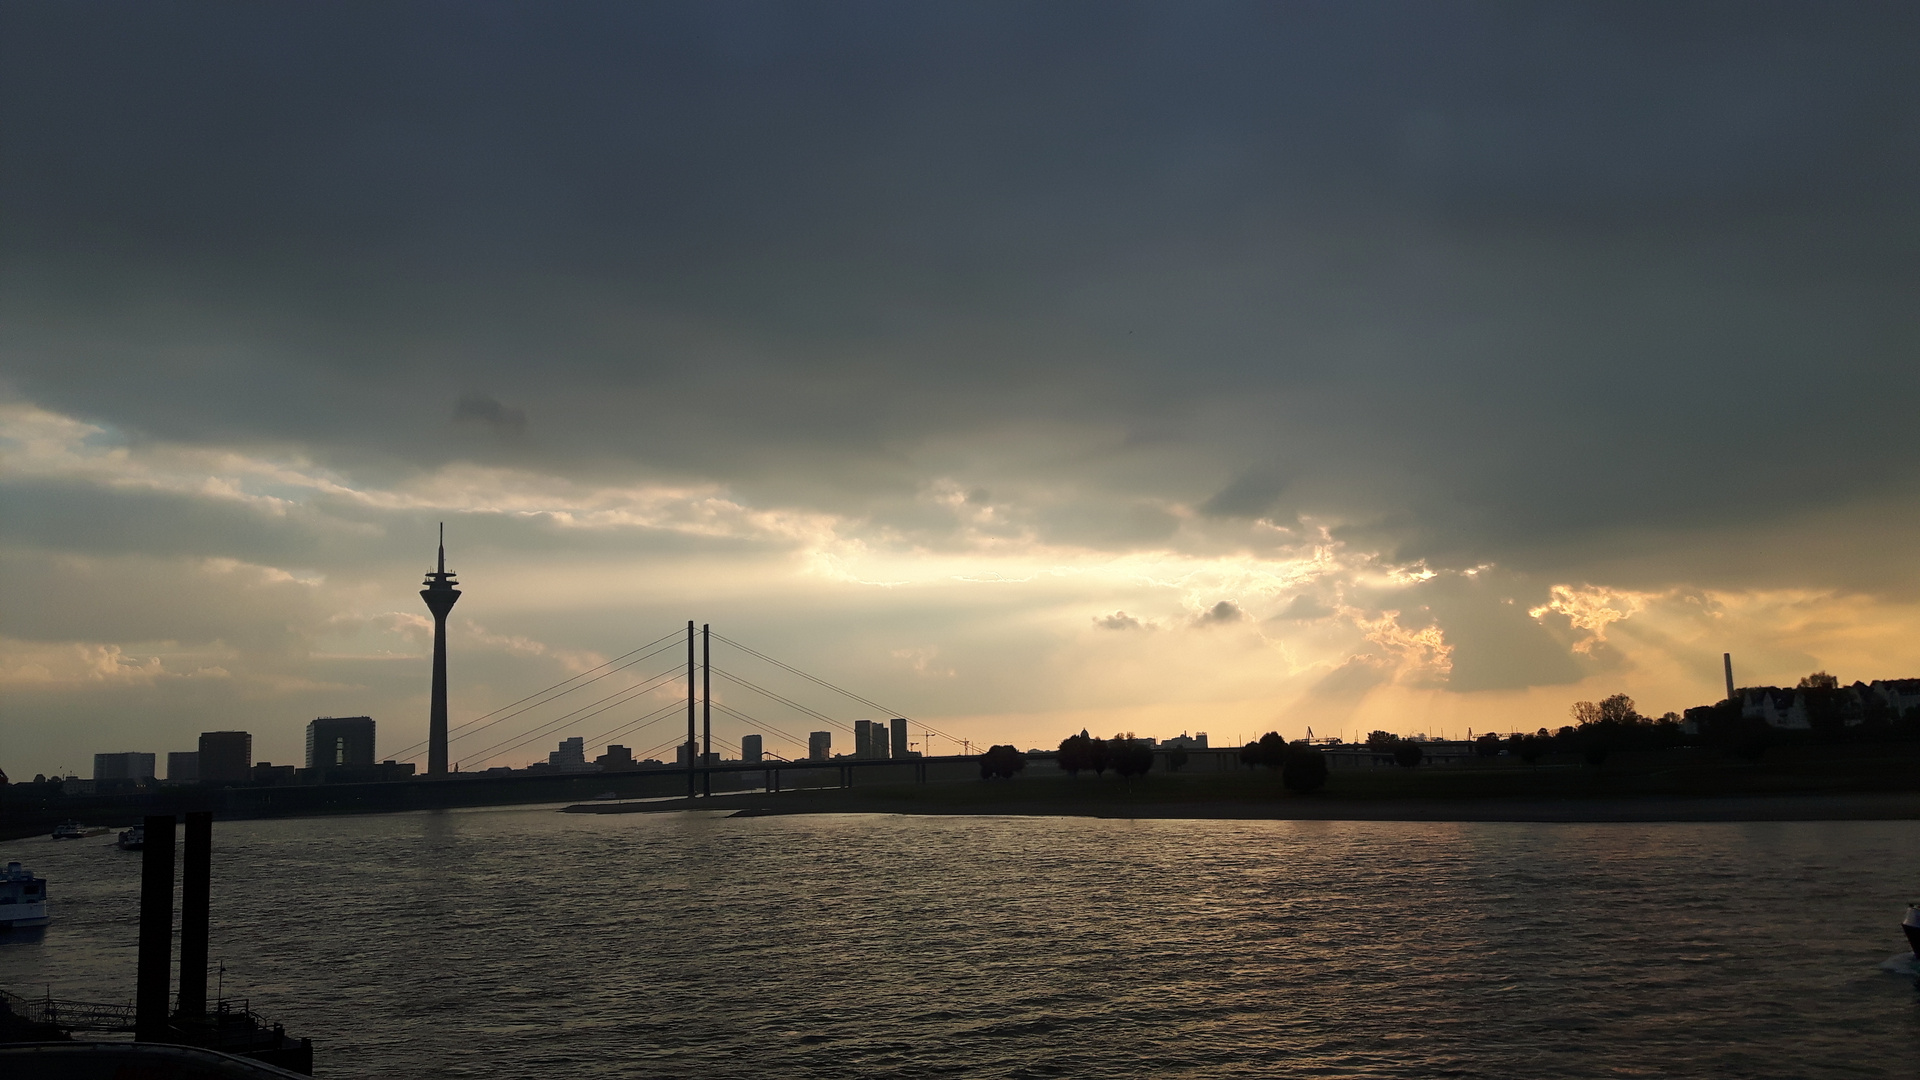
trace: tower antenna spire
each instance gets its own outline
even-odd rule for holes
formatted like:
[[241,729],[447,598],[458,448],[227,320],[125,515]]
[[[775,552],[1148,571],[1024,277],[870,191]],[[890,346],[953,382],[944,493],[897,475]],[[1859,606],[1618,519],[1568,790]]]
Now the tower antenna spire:
[[438,572],[444,575],[445,571],[444,544],[444,522],[440,522],[439,527]]

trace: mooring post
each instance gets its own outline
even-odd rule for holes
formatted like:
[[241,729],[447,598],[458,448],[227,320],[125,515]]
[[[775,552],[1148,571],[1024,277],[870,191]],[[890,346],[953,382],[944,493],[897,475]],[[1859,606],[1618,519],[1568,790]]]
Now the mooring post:
[[167,1041],[170,999],[173,931],[173,894],[175,847],[175,818],[171,815],[152,815],[145,817],[136,983],[135,1036],[140,1041]]
[[186,813],[180,937],[179,1012],[187,1017],[206,1013],[206,990],[210,926],[212,812],[204,811]]

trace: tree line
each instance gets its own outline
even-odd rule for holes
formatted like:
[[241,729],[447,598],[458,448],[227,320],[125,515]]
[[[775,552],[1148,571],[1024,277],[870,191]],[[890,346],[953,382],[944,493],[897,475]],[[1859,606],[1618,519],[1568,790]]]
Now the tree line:
[[[1689,746],[1709,747],[1756,760],[1774,746],[1821,744],[1907,742],[1920,741],[1920,706],[1898,713],[1879,699],[1858,700],[1829,673],[1815,672],[1799,680],[1796,689],[1807,712],[1808,730],[1781,730],[1759,717],[1744,717],[1742,700],[1734,698],[1689,711],[1686,719],[1671,711],[1657,718],[1641,715],[1630,695],[1615,694],[1597,701],[1578,701],[1569,706],[1570,723],[1553,730],[1543,727],[1532,733],[1484,734],[1473,740],[1477,755],[1494,758],[1503,752],[1532,764],[1548,754],[1573,753],[1598,766],[1612,753],[1657,750]],[[1686,731],[1685,720],[1693,721],[1695,732]]]
[[1302,794],[1317,790],[1326,784],[1328,767],[1324,753],[1317,747],[1305,742],[1289,743],[1276,732],[1270,732],[1243,746],[1240,756],[1242,763],[1251,766],[1263,766],[1279,772],[1285,788]]

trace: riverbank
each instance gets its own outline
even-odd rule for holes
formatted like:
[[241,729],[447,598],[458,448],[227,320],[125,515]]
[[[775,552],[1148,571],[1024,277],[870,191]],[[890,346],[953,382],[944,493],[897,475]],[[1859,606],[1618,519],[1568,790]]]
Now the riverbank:
[[1820,793],[1814,792],[1750,795],[1567,797],[1360,797],[1266,791],[1263,798],[1246,790],[1249,785],[1170,784],[1164,779],[1126,784],[1068,777],[1028,781],[932,785],[891,785],[866,789],[821,789],[637,802],[597,802],[567,806],[563,813],[612,814],[700,811],[742,816],[861,813],[866,814],[1083,817],[1117,819],[1335,820],[1377,821],[1558,822],[1920,820],[1920,791]]

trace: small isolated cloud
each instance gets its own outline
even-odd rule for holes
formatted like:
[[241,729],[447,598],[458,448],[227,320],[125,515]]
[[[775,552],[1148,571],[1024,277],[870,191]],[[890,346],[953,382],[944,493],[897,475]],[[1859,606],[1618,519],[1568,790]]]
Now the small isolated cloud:
[[957,676],[957,669],[937,664],[938,649],[929,647],[892,650],[891,654],[894,659],[907,662],[917,676],[932,678],[953,678]]
[[1246,613],[1232,600],[1222,600],[1198,616],[1195,621],[1198,625],[1224,624],[1240,622],[1247,618]]
[[1097,627],[1109,630],[1136,630],[1145,628],[1145,624],[1139,619],[1122,610],[1118,610],[1108,615],[1095,617],[1093,621]]
[[454,422],[477,424],[487,427],[499,434],[517,436],[524,432],[528,420],[523,410],[508,407],[489,395],[468,393],[459,398],[454,411]]

